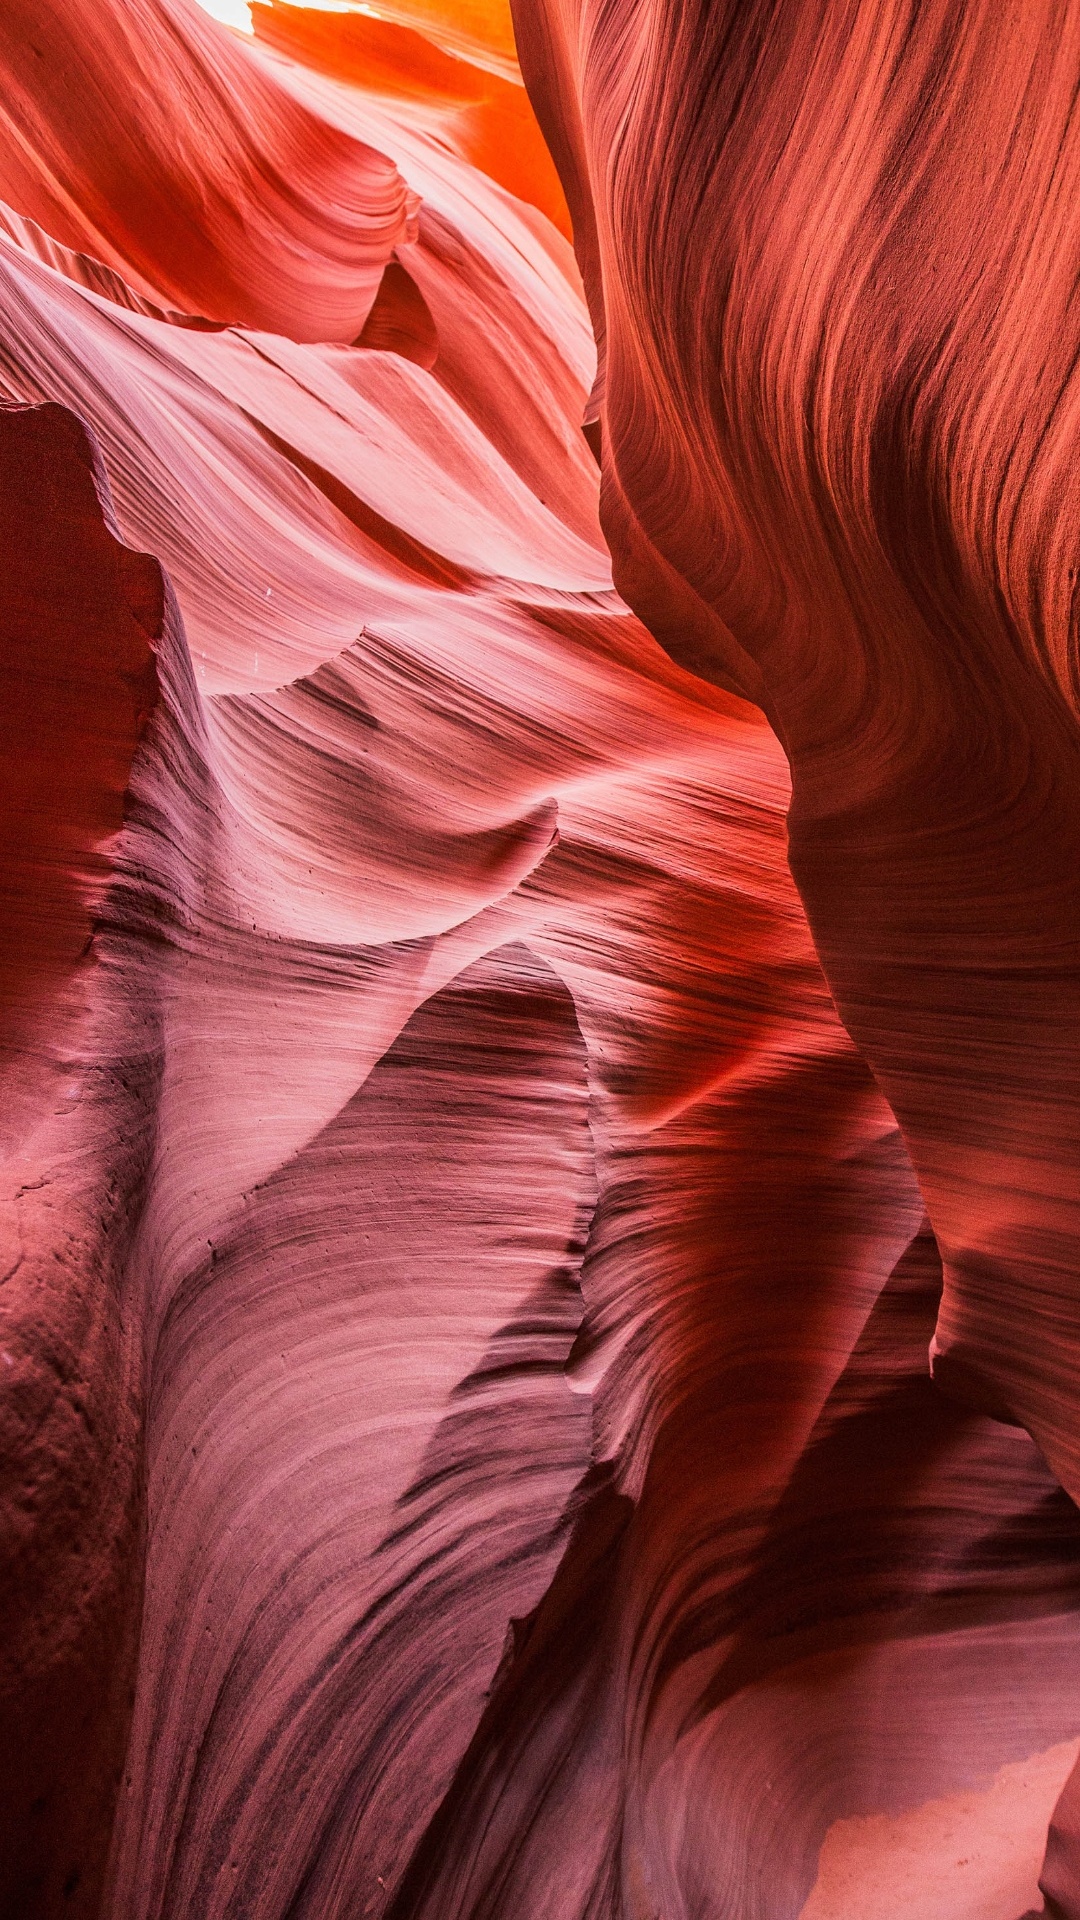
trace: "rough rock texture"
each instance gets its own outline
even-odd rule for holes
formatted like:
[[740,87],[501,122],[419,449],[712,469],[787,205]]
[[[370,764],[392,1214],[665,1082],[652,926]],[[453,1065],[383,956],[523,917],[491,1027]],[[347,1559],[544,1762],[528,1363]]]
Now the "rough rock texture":
[[[567,201],[527,111],[505,9],[488,0],[403,0],[370,19],[260,4],[247,42],[181,0],[11,0],[0,17],[0,627],[4,760],[0,1366],[0,1914],[7,1920],[692,1920],[862,1920],[886,1896],[910,1919],[1019,1920],[1080,1731],[1080,1559],[1073,1373],[1075,738],[1068,693],[1070,320],[1069,17],[896,10],[527,0],[516,21],[526,71]],[[1077,1912],[1068,1792],[1049,1847],[1056,1917]],[[567,241],[571,221],[606,377]]]

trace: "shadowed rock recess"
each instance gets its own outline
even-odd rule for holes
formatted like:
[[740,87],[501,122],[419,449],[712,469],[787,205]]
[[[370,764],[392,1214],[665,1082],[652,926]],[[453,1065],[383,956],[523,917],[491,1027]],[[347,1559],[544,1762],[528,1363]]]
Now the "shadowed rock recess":
[[1080,4],[1064,0],[513,0],[399,0],[351,12],[253,0],[247,36],[185,0],[6,0],[0,11],[0,1083],[0,1920],[1020,1920],[1080,1920],[1080,970]]

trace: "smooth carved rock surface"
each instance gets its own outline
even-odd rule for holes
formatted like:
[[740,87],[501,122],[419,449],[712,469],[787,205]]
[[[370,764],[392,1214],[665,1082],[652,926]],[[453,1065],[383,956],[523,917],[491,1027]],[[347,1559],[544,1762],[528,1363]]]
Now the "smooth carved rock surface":
[[[604,518],[619,587],[678,659],[762,704],[784,745],[792,772],[789,860],[837,1008],[898,1118],[942,1258],[944,1287],[931,1347],[935,1381],[961,1403],[1023,1424],[1070,1495],[1080,1495],[1080,730],[1077,725],[1076,193],[1080,170],[1080,11],[1036,2],[1006,16],[978,0],[743,6],[726,1],[517,0],[522,65],[566,184],[604,366],[593,401],[604,457]],[[1043,1882],[1054,1914],[1080,1914],[1075,1785],[1062,1800]]]
[[[497,0],[410,0],[347,16],[255,1],[248,40],[181,0],[10,0],[0,19],[0,724],[4,731],[0,1369],[0,1916],[47,1920],[864,1920],[868,1901],[918,1920],[1019,1920],[1007,1903],[1033,1899],[1052,1805],[1080,1738],[1080,1418],[1075,1389],[1077,744],[1071,674],[1076,34],[1069,10],[786,5],[519,0],[514,24],[543,147]],[[1055,1920],[1080,1914],[1073,1788],[1065,1788],[1044,1875]]]

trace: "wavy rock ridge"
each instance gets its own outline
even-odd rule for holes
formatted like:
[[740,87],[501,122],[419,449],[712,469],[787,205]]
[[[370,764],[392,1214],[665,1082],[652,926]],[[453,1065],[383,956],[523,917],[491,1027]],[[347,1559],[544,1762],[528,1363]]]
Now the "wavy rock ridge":
[[[517,7],[525,71],[566,183],[605,368],[597,389],[604,444],[605,521],[621,589],[680,659],[762,704],[784,745],[792,772],[790,859],[835,1003],[902,1125],[943,1262],[944,1289],[932,1343],[934,1379],[960,1403],[1026,1427],[1069,1494],[1080,1494],[1077,1312],[1080,957],[1075,507],[1077,77],[1080,19],[1074,8],[1035,5],[1008,19],[982,4],[755,7],[542,1]],[[1053,1915],[1080,1913],[1074,1786],[1068,1788],[1052,1836],[1044,1888]]]
[[[11,0],[0,21],[0,435],[4,768],[2,1038],[0,1914],[128,1919],[853,1920],[885,1897],[902,1920],[1019,1920],[1080,1735],[1080,1551],[1073,1409],[1075,728],[1069,680],[1070,22],[1032,7],[1005,33],[977,8],[758,9],[530,0],[515,9],[521,61],[566,198],[528,110],[504,8],[421,0],[346,17],[256,0],[248,43],[182,0]],[[1067,1787],[1044,1875],[1054,1920],[1080,1913]]]

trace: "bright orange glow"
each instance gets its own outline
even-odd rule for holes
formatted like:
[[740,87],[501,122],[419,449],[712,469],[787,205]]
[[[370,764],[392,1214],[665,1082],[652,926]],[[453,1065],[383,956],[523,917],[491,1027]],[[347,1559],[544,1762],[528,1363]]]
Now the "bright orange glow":
[[407,0],[348,12],[291,4],[291,0],[253,0],[252,15],[257,37],[303,63],[372,92],[430,108],[433,129],[464,158],[516,196],[539,209],[569,239],[571,230],[565,196],[518,73],[509,8],[502,0],[465,0],[459,7],[444,0]]
[[509,0],[377,0],[377,4],[359,10],[379,18],[414,28],[445,48],[482,66],[489,66],[510,78],[517,75],[516,49]]

